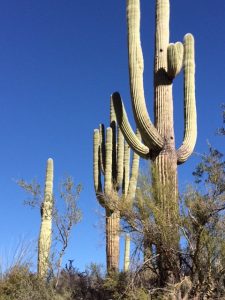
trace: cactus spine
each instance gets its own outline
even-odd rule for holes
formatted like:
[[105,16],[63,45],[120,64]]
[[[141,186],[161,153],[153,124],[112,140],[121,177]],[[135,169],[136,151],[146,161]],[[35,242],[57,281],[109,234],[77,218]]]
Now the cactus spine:
[[128,234],[126,234],[125,239],[125,245],[124,260],[124,272],[130,271],[129,270],[130,262],[130,235]]
[[44,199],[41,208],[41,225],[38,246],[38,273],[40,277],[44,277],[47,275],[49,264],[49,260],[51,244],[52,226],[52,222],[53,200],[53,161],[50,157],[47,162],[46,174],[45,187]]
[[[177,213],[177,165],[185,162],[191,154],[194,148],[197,136],[196,108],[195,99],[195,82],[194,39],[191,34],[185,35],[183,44],[179,42],[174,44],[169,44],[169,19],[170,5],[169,0],[156,0],[156,19],[155,42],[154,75],[154,125],[152,122],[147,110],[144,93],[143,76],[144,65],[140,37],[140,0],[127,0],[128,51],[129,59],[130,90],[131,94],[133,112],[138,130],[139,129],[143,142],[139,141],[132,130],[130,125],[119,93],[113,93],[113,100],[115,111],[119,125],[127,142],[134,151],[142,157],[152,160],[154,171],[153,177],[157,200],[168,226],[172,222]],[[184,73],[184,137],[182,145],[176,151],[175,144],[173,116],[173,107],[172,86],[174,78],[178,75],[183,67]]]
[[[93,163],[94,185],[97,198],[101,206],[105,208],[106,216],[106,247],[107,269],[108,273],[118,270],[119,264],[119,241],[120,219],[120,206],[119,199],[122,191],[123,202],[131,203],[135,193],[137,181],[139,164],[139,156],[134,153],[132,163],[132,168],[130,173],[130,147],[125,142],[121,131],[117,125],[114,109],[111,100],[110,103],[110,126],[106,130],[106,138],[105,135],[104,125],[101,124],[99,128],[94,130],[94,159]],[[102,177],[104,177],[104,189],[102,183]]]

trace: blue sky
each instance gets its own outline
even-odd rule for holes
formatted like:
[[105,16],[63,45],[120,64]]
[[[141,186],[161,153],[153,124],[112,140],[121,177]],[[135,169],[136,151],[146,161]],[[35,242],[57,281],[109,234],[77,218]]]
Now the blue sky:
[[[1,139],[0,156],[0,188],[1,192],[0,209],[0,250],[8,254],[19,239],[34,240],[38,237],[40,219],[39,212],[23,206],[23,200],[27,197],[16,184],[14,179],[23,178],[29,181],[34,178],[43,184],[47,157],[53,157],[55,166],[55,189],[65,174],[71,174],[77,183],[82,183],[83,189],[79,202],[83,215],[83,220],[75,229],[65,259],[74,259],[74,265],[82,270],[89,262],[105,263],[105,250],[102,211],[95,198],[92,176],[92,138],[93,130],[101,121],[108,125],[109,115],[109,97],[112,92],[117,91],[121,93],[131,120],[132,120],[128,80],[125,1],[117,0],[66,0],[62,1],[38,0],[7,0],[0,3],[0,135]],[[198,138],[195,152],[205,152],[207,140],[224,152],[223,137],[216,137],[215,132],[222,122],[220,104],[225,101],[225,0],[199,0],[179,1],[171,0],[171,42],[182,40],[187,31],[193,33],[196,40],[196,89],[198,120]],[[154,30],[154,0],[141,0],[142,22],[141,33],[145,64],[145,93],[149,111],[152,112],[152,74]],[[174,82],[175,131],[177,144],[181,144],[183,132],[183,102],[182,75]],[[192,157],[187,163],[179,167],[179,181],[182,189],[191,179],[191,173],[197,161],[197,157]]]

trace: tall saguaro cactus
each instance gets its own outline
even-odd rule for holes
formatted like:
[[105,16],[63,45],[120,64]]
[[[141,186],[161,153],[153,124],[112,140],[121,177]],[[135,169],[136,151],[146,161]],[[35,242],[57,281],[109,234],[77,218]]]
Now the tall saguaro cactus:
[[[140,39],[140,0],[127,0],[127,15],[128,39],[130,88],[133,112],[138,130],[139,129],[143,142],[138,140],[131,128],[119,93],[113,93],[113,101],[117,119],[119,125],[127,142],[134,151],[142,157],[152,160],[154,169],[153,179],[159,206],[169,227],[172,226],[174,218],[177,212],[177,164],[181,164],[185,162],[191,154],[195,145],[197,134],[196,109],[195,98],[195,82],[194,39],[191,34],[185,35],[183,43],[179,42],[173,44],[169,44],[169,26],[170,4],[169,0],[156,0],[155,52],[154,63],[154,125],[151,120],[146,105],[144,93],[143,74],[144,66],[143,57]],[[184,75],[184,138],[181,146],[176,150],[175,145],[173,112],[173,102],[172,89],[173,81],[183,67]]]
[[[93,163],[94,185],[97,198],[102,207],[104,207],[106,212],[106,246],[107,268],[108,273],[118,270],[119,262],[119,244],[120,210],[119,200],[122,193],[123,202],[131,203],[135,193],[137,181],[139,164],[139,156],[134,153],[132,163],[132,168],[130,173],[130,148],[124,141],[123,135],[117,125],[114,109],[111,100],[110,105],[110,126],[106,130],[106,137],[105,134],[104,126],[101,124],[99,129],[94,129],[94,159]],[[104,186],[103,188],[102,177],[104,177]]]
[[53,161],[50,157],[47,162],[46,174],[45,187],[44,199],[41,208],[41,225],[38,246],[38,273],[40,277],[45,277],[47,274],[48,269],[49,265],[49,260],[51,244],[52,228],[52,222],[53,200]]

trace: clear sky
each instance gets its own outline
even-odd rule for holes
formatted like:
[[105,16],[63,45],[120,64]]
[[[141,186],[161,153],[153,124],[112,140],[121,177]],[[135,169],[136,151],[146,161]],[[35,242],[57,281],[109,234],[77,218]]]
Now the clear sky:
[[[95,198],[92,175],[92,140],[93,130],[100,122],[109,123],[109,97],[112,92],[119,91],[123,97],[130,119],[132,119],[129,91],[128,76],[125,0],[53,0],[9,0],[0,2],[0,166],[0,251],[8,255],[18,241],[22,239],[29,240],[37,240],[40,223],[40,213],[23,206],[23,200],[27,197],[15,183],[15,179],[22,178],[29,180],[35,178],[43,184],[45,175],[46,159],[51,156],[54,160],[55,170],[55,187],[57,191],[58,182],[66,174],[71,174],[77,183],[82,183],[84,189],[79,200],[79,205],[83,212],[83,219],[74,232],[65,259],[74,259],[74,265],[82,270],[89,262],[105,263],[105,247],[102,211]],[[193,33],[196,40],[196,89],[198,120],[198,138],[195,152],[205,152],[207,139],[216,147],[224,151],[224,138],[215,136],[215,131],[222,123],[220,104],[225,101],[225,0],[191,0],[185,1],[171,0],[171,42],[180,41],[187,32]],[[145,93],[150,113],[152,111],[152,74],[154,30],[154,0],[141,0],[142,18],[141,30],[145,64]],[[183,100],[182,75],[174,82],[174,97],[176,140],[178,146],[181,142],[183,133]],[[179,178],[181,189],[191,180],[191,172],[198,159],[193,156],[187,163],[179,167]]]

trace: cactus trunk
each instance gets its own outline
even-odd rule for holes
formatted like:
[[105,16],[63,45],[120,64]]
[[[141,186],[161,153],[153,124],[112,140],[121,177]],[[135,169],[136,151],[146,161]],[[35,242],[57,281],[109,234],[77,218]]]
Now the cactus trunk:
[[107,270],[112,271],[117,271],[119,267],[119,241],[120,221],[120,215],[119,211],[117,211],[112,213],[107,211],[106,216],[106,252],[107,266]]
[[38,248],[38,275],[43,278],[46,277],[48,270],[49,266],[50,250],[51,246],[52,226],[52,221],[53,199],[53,160],[49,158],[47,162],[46,175],[45,188],[44,199],[41,208],[41,225],[39,237]]
[[[162,287],[166,282],[167,284],[171,283],[172,284],[179,281],[179,272],[170,272],[172,263],[174,271],[179,269],[179,262],[177,252],[179,249],[179,236],[176,222],[178,215],[178,199],[177,176],[177,160],[174,152],[168,152],[166,151],[159,154],[153,162],[153,189],[155,193],[155,198],[157,207],[160,208],[160,214],[155,216],[155,220],[161,230],[159,240],[159,246],[157,247],[158,259],[158,266],[160,277],[160,283]],[[169,258],[168,257],[168,253],[165,253],[163,248],[170,249]]]
[[[164,140],[164,144],[160,152],[156,154],[156,158],[153,161],[153,168],[155,169],[156,179],[158,182],[160,193],[158,192],[159,200],[162,211],[169,217],[171,210],[168,208],[172,205],[168,205],[168,199],[177,204],[177,157],[175,147],[173,116],[172,80],[167,76],[166,71],[168,69],[167,62],[167,49],[169,42],[169,0],[156,0],[156,23],[155,46],[155,57],[154,80],[154,96],[155,126],[158,131]],[[170,193],[170,197],[168,197],[168,193]]]

